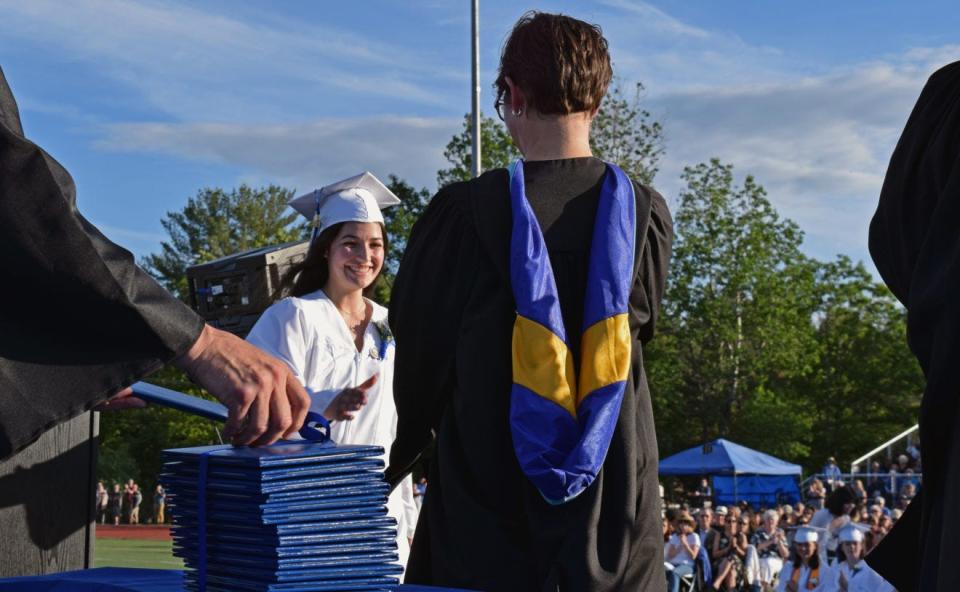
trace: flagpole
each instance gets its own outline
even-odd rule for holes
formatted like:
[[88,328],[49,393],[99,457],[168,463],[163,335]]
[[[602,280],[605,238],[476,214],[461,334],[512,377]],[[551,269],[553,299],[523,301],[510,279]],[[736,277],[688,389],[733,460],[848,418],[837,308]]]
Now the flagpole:
[[479,0],[471,0],[472,14],[472,86],[472,173],[473,177],[479,176],[481,172],[481,134],[480,95],[481,89],[479,75]]

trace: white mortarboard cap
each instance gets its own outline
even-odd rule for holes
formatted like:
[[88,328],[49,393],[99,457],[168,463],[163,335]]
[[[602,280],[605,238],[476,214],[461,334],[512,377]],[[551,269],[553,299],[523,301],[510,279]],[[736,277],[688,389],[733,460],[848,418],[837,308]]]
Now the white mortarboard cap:
[[815,529],[807,527],[800,527],[796,532],[794,538],[794,543],[807,543],[811,542],[816,543],[819,539],[818,533]]
[[861,542],[864,540],[864,536],[863,532],[859,526],[852,523],[845,526],[839,531],[838,535],[841,543],[850,542]]
[[360,174],[302,195],[289,202],[290,206],[314,224],[314,236],[333,225],[344,222],[385,222],[380,209],[401,203],[400,199],[394,194],[370,172]]

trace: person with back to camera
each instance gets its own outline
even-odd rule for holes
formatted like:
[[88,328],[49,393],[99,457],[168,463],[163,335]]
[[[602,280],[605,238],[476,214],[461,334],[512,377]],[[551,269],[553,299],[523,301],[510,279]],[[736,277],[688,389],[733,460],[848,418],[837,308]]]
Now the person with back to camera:
[[612,76],[606,42],[598,27],[566,16],[533,12],[521,17],[504,45],[496,84],[496,107],[523,158],[508,169],[491,170],[473,180],[442,187],[414,227],[392,291],[390,320],[398,342],[395,387],[399,424],[386,477],[394,483],[410,472],[434,439],[428,488],[408,567],[406,582],[493,591],[661,591],[665,589],[655,428],[643,364],[643,346],[653,336],[667,271],[673,228],[664,198],[591,154],[589,129]]
[[[396,433],[397,418],[392,391],[395,354],[385,308],[365,297],[373,292],[382,271],[388,241],[380,208],[400,203],[398,198],[371,173],[364,173],[296,198],[290,205],[306,217],[315,221],[315,231],[306,258],[288,272],[281,290],[289,296],[269,306],[251,330],[246,339],[285,362],[311,395],[311,409],[324,415],[331,423],[331,439],[340,444],[373,444],[384,447],[387,456]],[[405,566],[417,516],[411,476],[406,478],[388,499],[388,513],[398,521],[398,551],[400,564]]]
[[883,280],[907,311],[907,340],[927,379],[919,414],[923,486],[893,528],[865,560],[901,592],[960,590],[960,567],[953,538],[960,528],[960,439],[957,428],[960,423],[960,372],[956,371],[960,353],[960,217],[960,66],[960,62],[951,63],[931,75],[920,95],[894,151],[887,170],[876,211],[870,226],[869,246],[872,257]]

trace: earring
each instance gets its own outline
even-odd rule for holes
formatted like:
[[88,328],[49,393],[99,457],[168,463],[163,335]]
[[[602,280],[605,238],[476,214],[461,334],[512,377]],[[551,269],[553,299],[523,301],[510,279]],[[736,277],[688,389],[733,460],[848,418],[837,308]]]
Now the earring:
[[518,117],[522,115],[523,111],[522,107],[521,109],[513,110],[512,109],[512,114],[514,117]]

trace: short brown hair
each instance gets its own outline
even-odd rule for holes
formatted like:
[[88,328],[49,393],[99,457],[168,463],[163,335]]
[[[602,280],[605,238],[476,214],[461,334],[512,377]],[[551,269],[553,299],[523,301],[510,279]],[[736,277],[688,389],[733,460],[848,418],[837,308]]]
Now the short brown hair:
[[563,15],[531,11],[522,16],[513,28],[502,50],[498,76],[494,84],[498,103],[508,92],[506,76],[524,91],[529,106],[544,114],[564,115],[576,112],[591,111],[599,107],[612,77],[612,71],[607,44],[600,27]]

